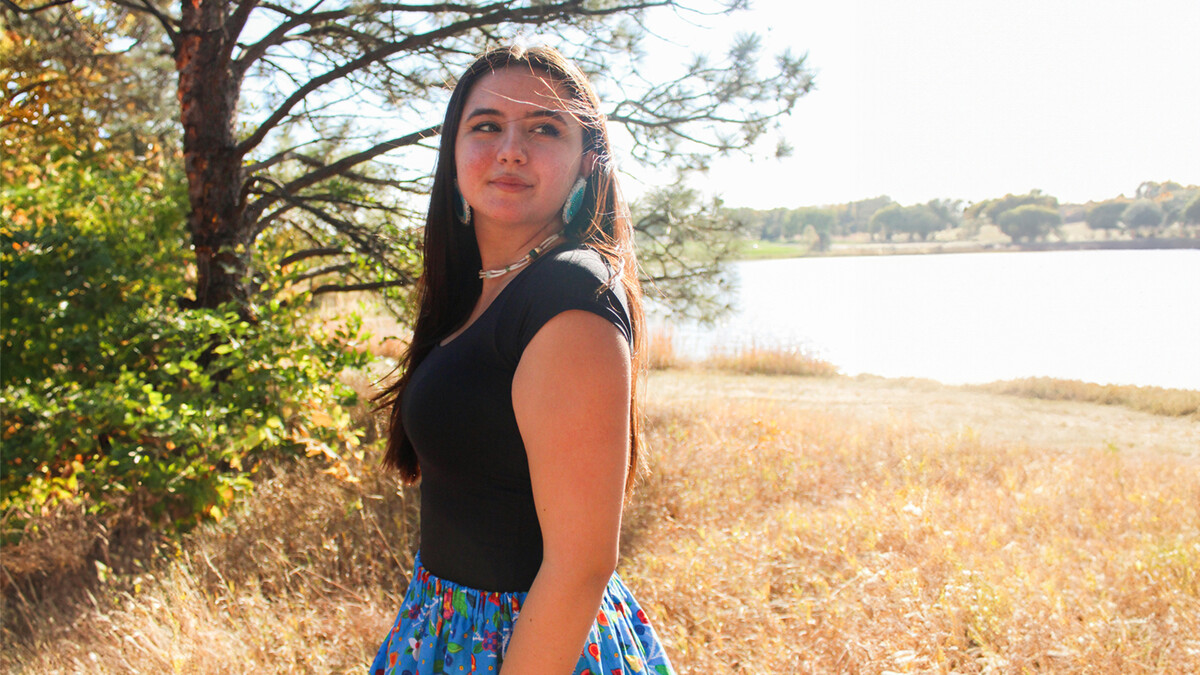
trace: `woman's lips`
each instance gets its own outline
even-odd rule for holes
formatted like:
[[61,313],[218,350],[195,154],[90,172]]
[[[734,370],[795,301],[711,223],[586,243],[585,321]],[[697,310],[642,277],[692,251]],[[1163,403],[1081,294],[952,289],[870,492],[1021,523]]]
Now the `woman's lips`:
[[514,177],[500,177],[491,181],[491,184],[502,191],[515,192],[525,190],[531,186],[527,183]]

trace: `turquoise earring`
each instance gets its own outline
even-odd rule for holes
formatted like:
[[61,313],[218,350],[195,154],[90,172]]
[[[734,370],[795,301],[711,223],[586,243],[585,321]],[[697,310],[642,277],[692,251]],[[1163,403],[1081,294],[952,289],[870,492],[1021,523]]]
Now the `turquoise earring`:
[[587,183],[585,177],[579,177],[573,186],[562,209],[563,225],[569,224],[578,214],[582,206]]
[[459,189],[456,180],[454,191],[454,205],[455,215],[458,221],[462,224],[469,227],[471,224],[471,216],[472,218],[471,208]]

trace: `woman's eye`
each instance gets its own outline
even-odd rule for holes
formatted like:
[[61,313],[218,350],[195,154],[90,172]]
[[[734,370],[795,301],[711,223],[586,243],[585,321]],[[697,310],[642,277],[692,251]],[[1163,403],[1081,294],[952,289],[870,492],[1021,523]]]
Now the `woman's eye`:
[[546,124],[539,125],[534,128],[534,133],[556,137],[561,135],[559,129],[553,125],[548,123]]
[[499,126],[494,122],[481,122],[471,127],[472,132],[473,131],[494,132],[499,130]]

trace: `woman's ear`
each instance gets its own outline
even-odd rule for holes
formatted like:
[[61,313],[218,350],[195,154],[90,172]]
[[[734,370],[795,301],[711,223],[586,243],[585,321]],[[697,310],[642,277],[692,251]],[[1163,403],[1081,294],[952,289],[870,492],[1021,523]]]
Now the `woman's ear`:
[[599,155],[593,150],[589,150],[584,152],[581,159],[580,172],[580,177],[588,179],[596,169],[599,163]]

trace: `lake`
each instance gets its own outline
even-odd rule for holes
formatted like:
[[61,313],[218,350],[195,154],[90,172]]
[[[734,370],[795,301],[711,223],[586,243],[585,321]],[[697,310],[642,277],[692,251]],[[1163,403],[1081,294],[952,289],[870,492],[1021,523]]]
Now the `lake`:
[[[803,347],[838,365],[843,373],[923,377],[953,384],[1042,376],[1095,382],[1200,389],[1200,249],[1029,252],[786,259],[734,263],[736,312],[712,327],[688,322],[666,324],[680,353],[693,357],[744,345]],[[667,323],[651,315],[651,328]]]

